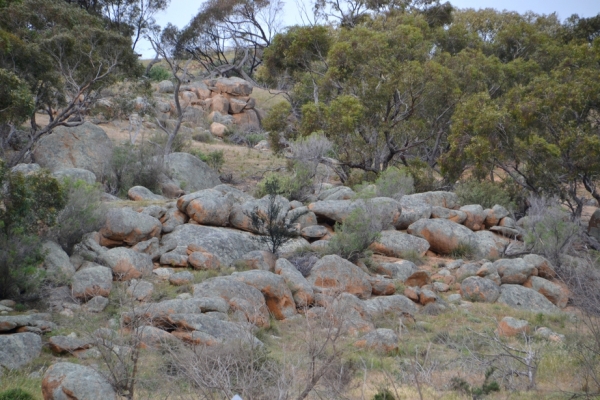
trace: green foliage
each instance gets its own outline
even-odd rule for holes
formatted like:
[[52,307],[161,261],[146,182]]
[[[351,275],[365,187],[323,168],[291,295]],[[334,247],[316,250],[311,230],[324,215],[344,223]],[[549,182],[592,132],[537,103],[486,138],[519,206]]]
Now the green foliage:
[[60,211],[66,203],[66,195],[64,190],[56,179],[50,176],[47,171],[37,172],[27,176],[20,173],[11,173],[4,163],[0,161],[0,226],[0,298],[27,298],[36,297],[38,289],[44,277],[44,271],[39,268],[44,259],[44,255],[41,250],[41,236],[55,225]]
[[[185,152],[190,148],[192,139],[189,132],[184,132],[182,128],[175,137],[171,145],[171,152]],[[155,131],[150,137],[150,141],[160,148],[160,149],[164,149],[168,140],[168,136],[162,131]],[[156,149],[157,154],[159,149]]]
[[153,81],[158,82],[160,82],[165,80],[169,80],[172,76],[170,71],[169,71],[164,67],[160,65],[155,65],[150,69],[148,77]]
[[505,191],[503,187],[499,184],[483,180],[481,181],[473,179],[461,182],[456,185],[454,190],[458,197],[461,204],[465,205],[474,204],[480,204],[484,209],[491,208],[495,205],[500,205],[504,207],[508,210],[514,210],[515,205],[511,198],[510,194]]
[[301,162],[295,162],[292,167],[290,173],[283,174],[274,172],[267,174],[263,180],[259,182],[256,188],[255,196],[261,198],[270,193],[269,190],[276,188],[277,194],[292,200],[304,201],[312,188],[312,180],[313,176],[312,172],[308,166]]
[[381,389],[373,396],[372,400],[396,400],[395,396],[392,393],[389,389]]
[[342,224],[336,222],[335,229],[335,234],[328,244],[328,252],[331,254],[336,254],[343,258],[353,261],[370,255],[368,249],[371,244],[379,239],[382,228],[382,221],[378,218],[373,206],[367,199],[363,204],[365,206],[355,208],[346,218]]
[[19,124],[25,121],[28,116],[33,112],[34,104],[33,98],[27,86],[24,81],[20,79],[13,73],[7,70],[0,68],[0,124],[10,123]]
[[218,150],[206,153],[205,155],[201,150],[197,149],[190,149],[188,152],[201,160],[209,165],[213,169],[219,173],[225,161],[224,158],[224,154],[223,150]]
[[108,179],[108,185],[111,192],[119,195],[125,197],[129,189],[134,186],[143,186],[154,192],[159,192],[160,188],[160,176],[166,172],[161,152],[158,148],[147,143],[142,143],[140,146],[132,145],[128,142],[114,147],[111,162],[113,173]]
[[4,391],[0,393],[0,400],[34,400],[35,398],[34,396],[27,392],[21,389],[9,389],[11,390]]
[[276,153],[278,153],[283,149],[281,141],[283,139],[288,140],[292,138],[294,130],[290,124],[289,119],[292,110],[291,105],[287,102],[280,102],[273,106],[269,111],[266,117],[262,121],[262,125],[265,130],[269,132],[269,140],[271,145],[271,149]]
[[212,134],[206,131],[202,131],[192,134],[192,139],[199,142],[206,143],[210,143],[214,142],[214,138]]
[[458,259],[462,258],[465,259],[474,259],[477,255],[476,247],[472,244],[467,242],[460,242],[451,252],[449,255],[451,258]]
[[562,208],[557,198],[539,198],[531,195],[529,199],[530,207],[527,212],[523,226],[525,231],[524,238],[524,242],[528,250],[536,254],[540,254],[547,258],[553,264],[559,266],[562,264],[562,255],[572,252],[574,243],[578,241],[582,233],[581,227],[577,221],[573,221],[566,211]]
[[471,395],[473,399],[477,400],[494,392],[499,392],[500,388],[499,384],[494,380],[490,380],[495,370],[494,366],[487,369],[485,373],[485,377],[484,381],[480,387],[473,387],[470,385],[463,379],[459,377],[453,377],[450,381],[450,386],[453,390],[467,395]]
[[85,234],[91,232],[95,231],[102,227],[105,221],[105,207],[101,200],[102,189],[98,184],[90,185],[81,180],[73,181],[67,178],[63,184],[63,189],[66,194],[67,200],[65,205],[57,216],[56,224],[51,228],[46,236],[50,237],[54,240],[70,255],[74,245],[78,243]]
[[414,180],[408,171],[404,168],[390,167],[380,174],[380,175],[375,182],[376,188],[376,193],[378,197],[386,197],[399,198],[405,195],[412,194],[414,191]]

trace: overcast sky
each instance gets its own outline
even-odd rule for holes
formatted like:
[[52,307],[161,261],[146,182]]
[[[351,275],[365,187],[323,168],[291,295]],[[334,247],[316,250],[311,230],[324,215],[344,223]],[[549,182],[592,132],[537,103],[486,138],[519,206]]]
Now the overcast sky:
[[[449,0],[456,8],[494,8],[502,10],[516,11],[520,13],[531,11],[541,14],[557,13],[560,19],[564,19],[574,14],[578,14],[583,17],[590,17],[600,13],[600,0],[594,0],[471,0]],[[171,4],[167,10],[156,16],[157,23],[163,27],[169,22],[181,28],[185,26],[197,12],[202,2],[201,0],[171,0]],[[298,14],[295,0],[285,0],[284,17],[285,25],[293,25],[299,23]],[[138,45],[137,51],[143,54],[143,58],[152,58],[154,54],[148,42],[143,42]],[[297,0],[308,4],[311,0]]]

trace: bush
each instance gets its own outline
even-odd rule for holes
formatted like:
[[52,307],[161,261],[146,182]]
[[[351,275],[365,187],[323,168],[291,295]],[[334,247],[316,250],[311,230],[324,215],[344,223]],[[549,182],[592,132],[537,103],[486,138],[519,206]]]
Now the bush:
[[63,186],[67,199],[65,206],[57,215],[56,225],[51,228],[47,236],[58,243],[70,255],[74,245],[78,243],[85,234],[91,232],[98,230],[105,223],[105,208],[101,200],[102,191],[98,185],[90,185],[81,180],[75,181],[65,180]]
[[21,389],[11,389],[0,393],[0,400],[32,400],[36,399],[32,395],[25,391]]
[[202,131],[192,134],[192,139],[199,142],[206,143],[210,143],[214,142],[214,138],[212,134],[206,131]]
[[373,184],[363,183],[355,186],[354,189],[361,194],[358,196],[362,198],[385,197],[394,198],[398,200],[403,196],[414,192],[414,180],[406,168],[390,167],[382,172]]
[[421,193],[440,190],[444,189],[444,182],[438,179],[437,178],[434,170],[427,164],[421,161],[413,160],[408,164],[408,170],[414,181],[414,193]]
[[271,173],[267,174],[263,180],[259,182],[256,188],[255,197],[261,198],[268,194],[267,187],[276,182],[277,194],[292,200],[304,201],[311,192],[312,188],[312,171],[308,166],[300,162],[295,162],[291,169],[291,174]]
[[515,207],[510,195],[498,184],[489,181],[468,180],[455,185],[455,191],[462,205],[477,204],[481,205],[484,209],[491,208],[495,205],[500,205],[509,210],[513,210]]
[[0,298],[31,298],[36,296],[40,285],[44,277],[44,271],[37,267],[44,261],[44,255],[41,250],[41,243],[40,236],[46,233],[56,224],[58,215],[66,202],[66,195],[60,183],[45,171],[39,172],[26,176],[20,173],[13,173],[0,160],[0,217]]
[[111,163],[113,174],[107,182],[110,192],[125,197],[129,189],[134,186],[143,186],[154,192],[160,191],[160,177],[166,172],[161,151],[155,147],[143,142],[141,145],[137,146],[127,143],[114,147]]
[[284,144],[281,140],[285,141],[291,139],[295,136],[295,130],[288,120],[291,114],[292,109],[290,104],[287,102],[280,102],[273,106],[266,116],[262,121],[263,128],[269,132],[269,138],[273,152],[278,154],[284,148]]
[[581,237],[582,232],[581,227],[577,222],[571,220],[568,213],[561,208],[558,198],[548,198],[544,197],[530,196],[528,201],[530,205],[523,227],[525,229],[524,242],[528,251],[533,253],[542,255],[555,265],[560,266],[563,255],[573,251],[573,244],[577,242]]
[[197,149],[192,149],[188,151],[188,152],[201,160],[209,165],[213,169],[219,173],[224,163],[224,154],[223,150],[214,151],[205,154],[201,150]]
[[265,184],[265,188],[268,194],[267,203],[265,209],[260,209],[256,208],[247,215],[251,220],[252,226],[256,232],[261,232],[261,235],[254,236],[257,241],[268,246],[270,251],[275,255],[279,248],[297,235],[294,225],[303,214],[298,214],[294,219],[287,219],[285,214],[282,212],[281,197],[278,195],[279,189],[277,181],[270,181]]
[[[171,146],[171,152],[184,152],[190,148],[192,140],[191,132],[189,132],[189,129],[184,129],[183,125],[174,139]],[[150,137],[149,143],[155,144],[154,145],[156,153],[161,153],[167,143],[168,137],[163,131],[155,131]],[[167,124],[167,128],[169,129],[171,125]]]
[[169,80],[172,76],[170,72],[164,67],[160,65],[154,65],[150,70],[148,75],[151,80],[156,82],[160,82],[165,80]]
[[381,389],[383,390],[379,390],[373,397],[372,400],[396,400],[395,396],[394,396],[390,390],[386,389]]
[[414,191],[414,179],[405,168],[390,167],[380,174],[380,175],[375,182],[378,197],[390,197],[398,199],[404,195],[412,194]]
[[345,219],[343,224],[336,223],[335,230],[336,233],[328,243],[328,253],[336,254],[343,258],[353,261],[357,260],[368,255],[368,249],[371,244],[379,239],[383,224],[376,211],[370,201],[365,200],[362,207],[355,208]]

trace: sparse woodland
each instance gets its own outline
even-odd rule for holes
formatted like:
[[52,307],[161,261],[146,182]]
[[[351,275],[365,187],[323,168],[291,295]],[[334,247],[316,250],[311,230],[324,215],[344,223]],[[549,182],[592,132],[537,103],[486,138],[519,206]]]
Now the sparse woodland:
[[[437,0],[313,0],[296,3],[301,25],[284,26],[281,0],[205,0],[184,28],[157,25],[154,17],[168,8],[169,0],[0,0],[0,400],[35,399],[279,399],[597,399],[600,393],[600,14],[591,18],[457,8]],[[141,41],[149,42],[156,56],[144,61],[138,54]]]

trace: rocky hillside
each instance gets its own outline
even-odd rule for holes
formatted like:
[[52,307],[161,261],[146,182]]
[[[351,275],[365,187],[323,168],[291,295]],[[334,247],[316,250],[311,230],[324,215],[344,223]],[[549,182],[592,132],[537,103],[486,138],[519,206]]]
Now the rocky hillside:
[[[435,318],[455,314],[469,315],[477,303],[500,308],[476,308],[492,319],[496,338],[535,335],[543,346],[560,346],[564,335],[546,327],[543,321],[561,321],[570,293],[557,277],[554,266],[542,256],[509,257],[523,249],[523,221],[515,221],[502,205],[486,209],[479,205],[461,205],[455,193],[439,191],[406,195],[398,199],[380,197],[358,200],[351,188],[336,186],[314,195],[307,205],[278,196],[258,199],[222,183],[200,161],[185,153],[168,156],[174,179],[186,180],[190,192],[171,201],[140,186],[129,189],[129,204],[111,203],[101,230],[85,235],[69,257],[56,243],[47,242],[46,271],[63,274],[71,285],[52,288],[48,296],[49,311],[18,313],[12,300],[2,300],[0,365],[12,372],[43,359],[41,389],[44,399],[77,398],[115,398],[134,389],[118,384],[118,377],[125,374],[125,381],[149,389],[142,379],[111,369],[115,361],[127,369],[140,359],[112,356],[142,352],[145,360],[159,348],[171,356],[207,346],[214,349],[241,343],[279,353],[295,342],[289,336],[306,324],[328,340],[321,356],[336,355],[335,344],[345,349],[335,357],[335,363],[346,362],[349,354],[374,354],[391,359],[405,360],[408,343],[421,330],[433,329],[437,336],[458,327],[438,325]],[[370,247],[374,255],[367,266],[363,260],[349,261],[328,251],[330,242],[352,212],[360,209],[383,221],[385,228]],[[92,171],[84,170],[76,155],[63,157],[59,148],[52,151],[63,163],[35,158],[58,176],[66,174],[92,180]],[[268,224],[256,225],[253,215],[273,224],[287,225],[293,237],[273,254],[259,238],[268,233]],[[245,389],[247,398],[273,398]],[[427,385],[442,396],[445,389],[431,381]],[[350,376],[343,389],[353,398],[350,382],[355,380]],[[474,371],[465,377],[476,382],[481,374]],[[303,379],[299,377],[286,391],[302,385]],[[277,204],[277,214],[269,216],[269,205]],[[99,129],[85,124],[77,130]],[[47,139],[63,141],[59,133]],[[426,319],[436,328],[425,328]],[[21,166],[17,169],[24,171],[36,168]],[[139,375],[147,365],[139,364]]]

